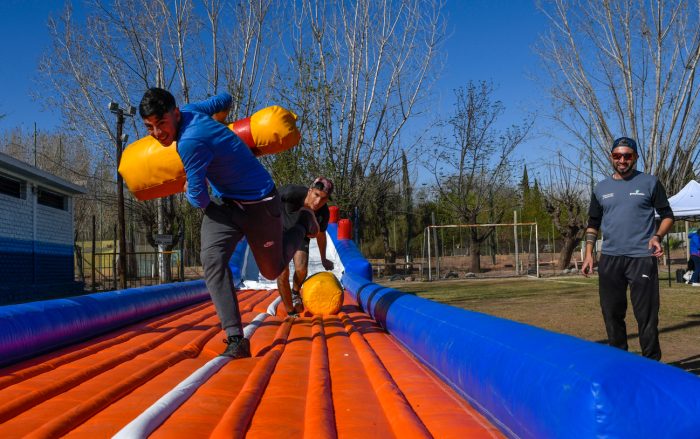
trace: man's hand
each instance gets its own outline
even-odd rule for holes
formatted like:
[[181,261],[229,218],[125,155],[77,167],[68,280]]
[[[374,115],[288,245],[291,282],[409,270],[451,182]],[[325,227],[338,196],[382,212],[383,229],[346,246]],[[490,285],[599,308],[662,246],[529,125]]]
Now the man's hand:
[[654,235],[650,240],[648,246],[649,249],[652,249],[652,256],[659,258],[659,257],[663,256],[664,252],[663,247],[661,244],[660,239],[657,235]]
[[212,118],[218,122],[225,124],[225,122],[229,112],[229,109],[226,109],[212,115]]
[[322,264],[325,270],[333,270],[334,266],[333,262],[327,259],[323,258],[321,261]]
[[586,277],[593,272],[593,259],[592,255],[587,255],[584,259],[581,269],[582,274]]

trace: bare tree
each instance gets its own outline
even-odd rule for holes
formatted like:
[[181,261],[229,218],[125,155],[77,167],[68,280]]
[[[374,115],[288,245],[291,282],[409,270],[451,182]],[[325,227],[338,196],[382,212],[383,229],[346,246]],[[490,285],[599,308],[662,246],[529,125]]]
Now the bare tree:
[[[454,112],[447,123],[453,132],[453,141],[438,139],[436,149],[428,166],[434,177],[441,204],[453,218],[464,224],[476,224],[485,220],[484,214],[489,213],[489,222],[500,222],[505,212],[503,205],[492,201],[508,192],[514,164],[510,157],[515,148],[524,141],[532,125],[532,120],[526,120],[522,126],[514,125],[502,131],[495,126],[504,109],[502,102],[493,100],[493,85],[484,81],[477,83],[470,82],[467,86],[455,90]],[[492,230],[473,227],[469,231],[471,263],[471,271],[477,273],[481,271],[480,259],[482,242],[488,238]]]
[[[170,88],[177,77],[185,103],[189,100],[190,91],[186,65],[188,35],[197,30],[197,23],[192,17],[192,3],[188,0],[180,0],[173,3],[171,9],[167,1],[125,0],[94,0],[86,5],[88,17],[85,23],[74,23],[70,4],[58,19],[49,19],[49,28],[52,39],[52,47],[39,65],[45,81],[55,90],[48,102],[61,110],[71,131],[81,137],[85,143],[94,147],[92,153],[94,157],[106,157],[111,163],[116,177],[116,133],[114,120],[106,105],[111,101],[136,106],[132,99],[140,97],[145,89],[152,86]],[[142,206],[158,211],[158,232],[175,234],[177,225],[174,216],[166,214],[175,209],[165,209],[160,201]],[[130,119],[131,128],[125,130],[140,138],[143,134],[142,124]],[[162,271],[167,282],[170,270],[165,266]],[[171,245],[160,250],[171,250]]]
[[282,46],[287,58],[287,68],[279,72],[276,85],[283,99],[299,113],[303,139],[301,148],[304,152],[302,178],[319,173],[325,173],[336,181],[336,201],[344,210],[363,205],[372,165],[376,172],[396,175],[400,170],[400,151],[405,147],[400,136],[407,121],[418,113],[439,64],[439,50],[444,34],[444,20],[442,14],[442,1],[361,0],[353,2],[332,2],[321,0],[304,0],[290,4],[291,11],[289,37]]
[[545,195],[544,200],[546,210],[550,214],[554,225],[560,234],[563,241],[557,264],[558,269],[563,270],[568,268],[574,251],[581,239],[586,227],[587,215],[587,204],[585,198],[589,191],[586,185],[587,176],[585,170],[568,160],[560,152],[554,161],[548,164],[548,177],[547,184],[543,191]]
[[230,24],[220,39],[222,46],[222,70],[227,88],[234,97],[230,117],[236,120],[248,117],[256,110],[280,102],[269,102],[273,99],[268,90],[273,78],[274,64],[272,60],[272,52],[275,47],[276,38],[283,32],[278,28],[282,11],[272,7],[276,4],[271,0],[238,0],[228,5],[225,16]]
[[637,139],[644,171],[656,175],[671,193],[678,191],[695,173],[699,156],[700,124],[697,100],[699,90],[696,83],[700,46],[699,3],[682,0],[657,0],[646,2],[627,0],[549,0],[538,5],[551,24],[549,32],[542,37],[539,52],[549,74],[547,81],[550,94],[556,105],[552,116],[572,137],[571,144],[587,156],[590,148],[594,151],[598,169],[607,173],[609,164],[607,158],[612,140],[623,135]]

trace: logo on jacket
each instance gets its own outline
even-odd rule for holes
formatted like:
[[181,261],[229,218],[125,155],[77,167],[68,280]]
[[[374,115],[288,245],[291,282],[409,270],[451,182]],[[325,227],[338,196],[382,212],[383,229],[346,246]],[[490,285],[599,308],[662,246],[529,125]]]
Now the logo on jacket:
[[645,196],[645,194],[639,191],[641,190],[638,189],[634,192],[628,194],[631,196]]
[[607,194],[603,194],[602,197],[603,200],[609,198],[614,197],[614,193],[609,193]]

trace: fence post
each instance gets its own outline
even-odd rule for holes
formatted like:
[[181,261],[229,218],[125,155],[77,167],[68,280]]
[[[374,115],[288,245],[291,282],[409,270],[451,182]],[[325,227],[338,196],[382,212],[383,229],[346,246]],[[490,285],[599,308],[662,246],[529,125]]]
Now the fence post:
[[514,240],[515,260],[515,264],[514,262],[515,270],[515,274],[518,275],[519,273],[519,256],[518,251],[519,253],[518,241],[517,222],[518,220],[517,215],[517,211],[514,210],[514,222],[513,226],[514,232]]
[[[436,261],[436,277],[438,281],[440,278],[440,260],[439,247],[437,235],[437,231],[436,227],[433,227],[432,231],[433,233],[433,242],[435,251]],[[432,225],[436,226],[435,211],[431,212]]]
[[183,226],[183,230],[180,231],[179,236],[180,257],[179,270],[179,278],[180,282],[184,282],[184,234],[184,224]]
[[114,249],[113,258],[112,270],[113,272],[113,288],[115,291],[118,287],[117,272],[117,225],[115,224],[114,228],[113,251]]
[[96,253],[96,220],[95,215],[92,215],[92,243],[91,266],[91,272],[92,292],[96,292],[96,270],[95,266],[96,258],[95,251]]

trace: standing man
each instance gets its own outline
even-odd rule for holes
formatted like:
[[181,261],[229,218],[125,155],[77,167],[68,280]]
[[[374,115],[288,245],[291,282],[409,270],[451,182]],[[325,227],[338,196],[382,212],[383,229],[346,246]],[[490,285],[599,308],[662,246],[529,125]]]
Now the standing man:
[[[297,222],[283,234],[280,199],[272,178],[239,137],[223,124],[232,103],[232,96],[223,92],[204,101],[178,108],[174,98],[168,91],[153,87],[145,92],[139,106],[139,111],[149,134],[165,147],[177,141],[177,151],[183,162],[187,178],[186,197],[194,207],[202,209],[204,214],[201,229],[201,256],[206,284],[227,337],[224,341],[228,346],[222,355],[237,358],[251,357],[249,341],[244,338],[239,307],[228,262],[239,240],[246,236],[262,275],[275,279],[288,264],[297,248],[301,245],[306,235],[316,236],[319,229],[315,216],[309,209],[301,209]],[[213,195],[210,199],[209,188]]]
[[690,258],[693,264],[693,273],[688,283],[694,286],[700,286],[700,236],[697,229],[692,229],[689,234],[689,248]]
[[[582,271],[585,276],[592,272],[593,264],[592,252],[599,232],[602,228],[604,236],[598,269],[600,303],[608,337],[608,344],[624,350],[628,349],[625,321],[627,306],[627,285],[630,285],[630,295],[635,317],[637,321],[642,355],[651,359],[660,360],[661,352],[658,336],[659,289],[657,259],[664,254],[661,242],[672,226],[674,219],[665,190],[656,177],[635,170],[638,157],[636,143],[632,138],[622,137],[614,141],[611,151],[613,175],[598,183],[594,188],[589,209],[589,220],[585,235],[586,247]],[[657,230],[654,210],[662,217]]]
[[317,241],[323,267],[327,270],[333,270],[334,264],[326,258],[326,246],[327,242],[326,231],[330,215],[327,203],[333,191],[333,183],[325,177],[317,177],[309,188],[299,185],[286,185],[279,190],[283,208],[284,229],[288,230],[296,223],[303,209],[309,209],[314,212],[317,221],[319,225],[319,232],[314,236],[307,236],[301,246],[295,253],[293,258],[295,269],[293,280],[293,287],[290,291],[289,274],[288,265],[277,279],[278,290],[289,315],[295,316],[304,311],[303,304],[299,293],[301,286],[307,275],[310,237],[315,237]]

